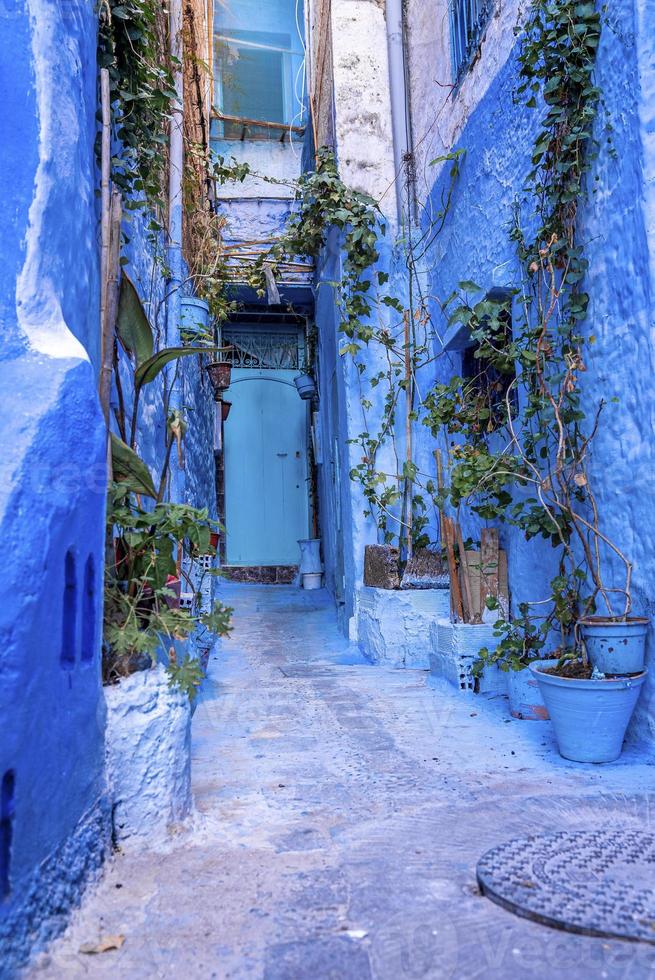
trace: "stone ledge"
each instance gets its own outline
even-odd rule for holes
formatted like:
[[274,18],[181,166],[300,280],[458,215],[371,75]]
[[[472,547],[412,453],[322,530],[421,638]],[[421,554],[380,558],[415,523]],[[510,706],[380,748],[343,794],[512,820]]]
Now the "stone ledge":
[[122,843],[134,840],[141,845],[155,846],[166,839],[170,828],[188,816],[192,807],[190,761],[191,735],[191,707],[187,695],[169,687],[168,676],[161,665],[149,670],[136,673],[105,689],[107,708],[106,744],[107,748],[107,781],[113,807],[115,840]]
[[430,666],[430,629],[436,621],[449,613],[449,591],[444,589],[408,590],[388,590],[362,586],[357,590],[357,631],[359,648],[371,662],[390,666],[428,670]]

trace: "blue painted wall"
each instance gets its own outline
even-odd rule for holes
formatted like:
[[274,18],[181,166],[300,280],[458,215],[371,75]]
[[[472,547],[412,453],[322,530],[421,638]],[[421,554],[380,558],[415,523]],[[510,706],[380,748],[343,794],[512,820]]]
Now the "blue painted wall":
[[[27,957],[63,928],[88,879],[101,864],[110,842],[111,813],[103,776],[105,711],[100,666],[106,484],[106,436],[96,391],[99,354],[99,231],[94,144],[96,128],[96,10],[86,1],[14,0],[0,5],[0,83],[4,96],[0,125],[0,169],[6,216],[0,241],[0,388],[5,396],[0,445],[0,534],[3,542],[5,598],[0,609],[0,945],[0,977],[13,976]],[[214,402],[198,357],[183,364],[183,399],[188,421],[185,499],[216,514],[212,442]],[[128,269],[147,304],[160,347],[165,344],[165,285],[147,244],[143,219],[136,214],[129,228]],[[143,404],[140,447],[149,464],[159,472],[164,451],[163,378],[148,389]]]
[[[619,402],[607,406],[593,449],[591,476],[601,511],[602,528],[634,560],[634,612],[653,615],[655,608],[655,492],[653,486],[655,456],[652,324],[655,312],[653,261],[655,249],[652,185],[654,173],[652,67],[655,61],[654,10],[640,0],[610,6],[598,57],[598,82],[604,94],[606,112],[614,128],[612,152],[599,125],[600,155],[594,169],[594,191],[580,215],[580,239],[586,242],[590,267],[587,288],[592,300],[586,329],[597,338],[588,353],[584,386],[589,405],[617,396]],[[428,258],[429,293],[446,297],[460,280],[471,279],[486,288],[517,284],[520,273],[508,234],[513,200],[520,194],[539,115],[512,102],[518,67],[515,50],[466,124],[457,145],[467,150],[445,228]],[[555,561],[550,545],[526,541],[516,532],[501,529],[501,538],[508,551],[513,602],[545,596]],[[655,718],[652,712],[654,680],[651,676],[633,723],[633,736],[655,735]],[[459,354],[447,354],[438,361],[438,377],[445,378],[460,371]],[[432,201],[437,208],[448,178],[444,171],[431,192]],[[479,521],[464,514],[464,529],[477,536]],[[621,584],[622,570],[609,557],[610,574]],[[436,303],[432,311],[436,324],[442,323]],[[655,646],[651,635],[651,662]]]
[[3,546],[4,601],[0,610],[0,781],[5,782],[0,879],[9,891],[0,897],[0,975],[11,975],[25,956],[63,926],[67,910],[77,901],[86,878],[100,863],[108,840],[109,816],[103,797],[104,708],[100,680],[100,591],[102,579],[105,485],[105,440],[93,366],[98,351],[98,272],[94,199],[95,65],[96,22],[93,7],[83,0],[70,0],[65,5],[39,0],[27,6],[19,1],[1,6],[0,77],[3,93],[0,158],[5,216],[0,244],[0,388],[4,395],[4,422],[0,435],[0,531]]

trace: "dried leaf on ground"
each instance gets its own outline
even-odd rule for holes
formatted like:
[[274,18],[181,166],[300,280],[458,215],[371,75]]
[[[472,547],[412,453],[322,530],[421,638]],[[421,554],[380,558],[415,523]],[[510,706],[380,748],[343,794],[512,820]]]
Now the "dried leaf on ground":
[[101,938],[97,943],[88,943],[84,944],[79,948],[79,952],[83,954],[97,954],[106,952],[112,950],[120,949],[125,941],[125,935],[114,935]]

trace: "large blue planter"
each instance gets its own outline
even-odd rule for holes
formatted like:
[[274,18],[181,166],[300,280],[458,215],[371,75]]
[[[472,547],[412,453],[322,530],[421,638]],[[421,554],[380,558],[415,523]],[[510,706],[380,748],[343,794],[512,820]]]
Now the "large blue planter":
[[207,335],[209,331],[210,318],[209,311],[209,307],[206,301],[195,297],[183,297],[180,302],[180,329],[183,335],[190,340],[195,340],[198,335]]
[[[539,681],[529,668],[529,666],[519,671],[510,670],[507,675],[507,681],[510,710],[512,717],[523,720],[548,720],[549,716],[539,685]],[[557,665],[558,659],[548,659],[533,662],[532,666],[553,667]]]
[[576,762],[601,763],[614,761],[620,756],[627,727],[635,707],[647,672],[632,677],[598,680],[568,679],[544,673],[536,666],[531,666],[530,670],[538,680],[541,692],[553,725],[560,753],[563,757]]
[[649,622],[647,618],[631,618],[623,622],[610,621],[594,616],[580,621],[578,625],[581,638],[584,642],[590,662],[601,672],[607,674],[637,674],[645,668],[645,648]]

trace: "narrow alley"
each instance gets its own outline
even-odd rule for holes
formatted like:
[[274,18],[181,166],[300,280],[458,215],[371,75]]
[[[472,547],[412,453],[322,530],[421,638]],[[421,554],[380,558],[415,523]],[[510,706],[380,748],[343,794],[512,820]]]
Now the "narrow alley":
[[[510,720],[501,699],[458,692],[421,671],[370,667],[337,630],[333,605],[324,592],[303,592],[289,586],[234,585],[221,585],[221,596],[234,607],[234,632],[214,659],[193,720],[193,784],[196,814],[163,851],[124,849],[110,865],[98,887],[91,887],[63,937],[37,959],[30,976],[41,979],[80,977],[264,977],[269,980],[533,977],[647,977],[655,974],[655,946],[567,934],[517,917],[478,894],[475,873],[477,860],[488,848],[517,836],[568,829],[652,829],[655,798],[649,761],[628,745],[619,762],[601,767],[568,763],[554,751],[551,725]],[[109,937],[125,937],[120,948],[92,956],[78,951]]]

